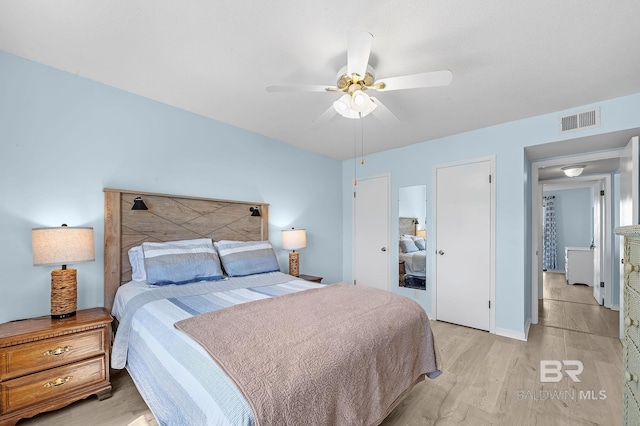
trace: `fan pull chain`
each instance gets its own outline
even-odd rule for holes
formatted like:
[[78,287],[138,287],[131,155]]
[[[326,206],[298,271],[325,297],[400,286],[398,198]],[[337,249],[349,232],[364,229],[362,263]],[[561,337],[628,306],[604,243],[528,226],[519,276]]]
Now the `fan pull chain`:
[[359,119],[361,126],[361,165],[364,165],[364,133],[363,126],[362,115],[360,111],[359,114]]
[[357,184],[357,180],[356,178],[357,170],[356,162],[357,154],[357,130],[356,123],[354,123],[354,173],[354,181],[353,179],[354,188]]

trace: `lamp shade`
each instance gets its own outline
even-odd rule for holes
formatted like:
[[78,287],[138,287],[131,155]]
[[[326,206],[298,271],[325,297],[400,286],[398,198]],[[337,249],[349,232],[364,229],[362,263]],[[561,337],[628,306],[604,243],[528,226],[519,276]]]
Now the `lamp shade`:
[[95,260],[94,247],[93,228],[85,227],[68,227],[64,225],[60,227],[46,228],[38,228],[32,229],[32,241],[33,265],[63,265]]
[[293,250],[307,247],[306,246],[306,229],[293,229],[288,230],[282,230],[282,245],[283,249],[289,250]]

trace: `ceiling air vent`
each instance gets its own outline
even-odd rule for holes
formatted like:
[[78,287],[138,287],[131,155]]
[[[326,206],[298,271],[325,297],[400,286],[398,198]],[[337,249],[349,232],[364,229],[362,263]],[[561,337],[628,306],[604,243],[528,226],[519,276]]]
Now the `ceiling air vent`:
[[561,133],[581,130],[587,128],[594,128],[600,126],[600,110],[598,106],[597,108],[569,115],[561,116],[560,119],[559,125]]

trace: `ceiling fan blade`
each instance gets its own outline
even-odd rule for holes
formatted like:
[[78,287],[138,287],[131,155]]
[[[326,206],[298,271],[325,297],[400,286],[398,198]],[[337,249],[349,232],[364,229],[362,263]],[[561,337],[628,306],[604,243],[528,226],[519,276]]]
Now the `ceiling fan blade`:
[[377,105],[371,114],[381,121],[384,125],[389,126],[395,125],[400,123],[400,121],[396,115],[392,112],[380,101],[376,98],[372,97],[370,99]]
[[324,92],[337,91],[340,90],[336,87],[327,86],[319,85],[273,85],[266,88],[267,92]]
[[316,128],[320,127],[330,121],[337,113],[337,112],[333,106],[331,106],[312,123],[311,128]]
[[448,70],[441,70],[443,71],[428,72],[382,79],[375,82],[372,88],[382,91],[399,90],[429,87],[448,86],[452,81],[452,72]]
[[373,40],[373,36],[370,32],[352,30],[348,32],[347,68],[348,75],[355,74],[364,77],[366,73]]

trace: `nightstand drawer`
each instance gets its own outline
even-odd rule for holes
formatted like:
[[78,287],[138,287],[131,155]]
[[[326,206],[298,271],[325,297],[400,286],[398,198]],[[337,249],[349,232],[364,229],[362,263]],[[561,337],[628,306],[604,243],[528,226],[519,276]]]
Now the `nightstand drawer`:
[[107,370],[105,356],[95,358],[37,373],[0,383],[2,412],[7,413],[38,403],[71,394],[75,391],[81,391],[89,385],[107,381],[108,377],[104,374]]
[[105,352],[103,335],[104,329],[97,329],[71,335],[67,335],[0,349],[0,381],[4,381],[12,378],[58,366],[99,355]]

